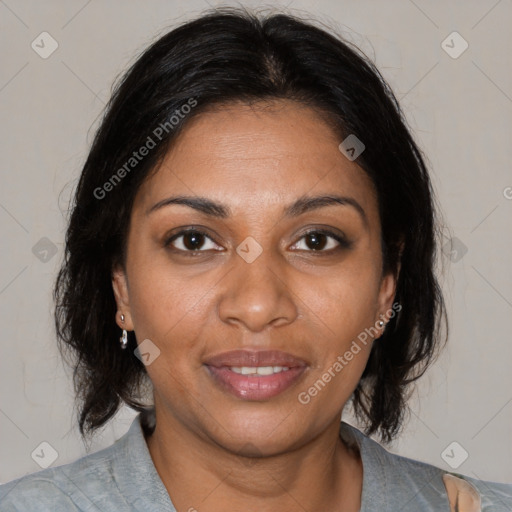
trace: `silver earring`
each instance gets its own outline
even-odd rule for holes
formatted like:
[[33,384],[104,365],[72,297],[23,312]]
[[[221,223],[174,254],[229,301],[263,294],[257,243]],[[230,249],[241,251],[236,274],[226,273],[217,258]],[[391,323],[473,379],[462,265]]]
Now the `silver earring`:
[[[122,334],[122,335],[119,340],[120,341],[121,347],[123,350],[126,349],[128,342],[127,332],[124,328]],[[121,316],[121,322],[124,323],[125,317],[122,313]]]
[[121,337],[120,338],[121,349],[126,349],[128,342],[127,331],[123,329],[123,332]]
[[378,324],[381,329],[384,325],[384,323],[381,319],[378,323]]

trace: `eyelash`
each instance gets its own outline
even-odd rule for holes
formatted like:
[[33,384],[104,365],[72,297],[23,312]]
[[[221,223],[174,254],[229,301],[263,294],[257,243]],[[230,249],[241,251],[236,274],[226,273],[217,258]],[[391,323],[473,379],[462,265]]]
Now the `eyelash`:
[[[311,234],[321,234],[334,239],[339,243],[338,247],[326,250],[299,250],[311,253],[315,255],[320,255],[323,253],[328,255],[343,249],[349,249],[352,247],[352,243],[342,236],[328,230],[316,228],[318,229],[312,229],[302,234],[298,241],[293,244],[294,245],[307,236]],[[209,239],[217,245],[218,245],[212,237],[200,229],[194,228],[189,228],[174,234],[164,242],[164,247],[171,247],[171,250],[193,257],[202,253],[207,253],[208,251],[199,249],[194,251],[174,248],[171,245],[175,240],[187,234],[192,233],[204,236]]]

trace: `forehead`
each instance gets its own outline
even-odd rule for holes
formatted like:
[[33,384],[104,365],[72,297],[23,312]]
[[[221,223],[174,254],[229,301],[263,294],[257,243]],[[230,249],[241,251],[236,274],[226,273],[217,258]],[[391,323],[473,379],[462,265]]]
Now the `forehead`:
[[169,195],[182,194],[204,196],[229,205],[231,210],[238,213],[262,215],[262,207],[277,207],[290,203],[299,196],[338,193],[354,197],[372,217],[376,212],[376,194],[370,178],[356,163],[348,160],[339,150],[339,137],[313,108],[288,100],[280,100],[270,103],[261,103],[257,105],[231,104],[225,107],[217,106],[193,117],[176,139],[155,173],[143,183],[137,195],[134,209],[146,211],[148,207]]

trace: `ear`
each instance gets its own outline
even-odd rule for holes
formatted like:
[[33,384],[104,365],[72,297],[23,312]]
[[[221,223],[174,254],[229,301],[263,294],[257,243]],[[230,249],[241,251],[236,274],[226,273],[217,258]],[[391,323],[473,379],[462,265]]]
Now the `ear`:
[[[130,331],[134,330],[133,325],[130,307],[128,283],[126,273],[121,267],[115,267],[112,272],[112,285],[117,306],[118,311],[116,315],[116,324],[122,329]],[[121,321],[121,314],[124,315],[124,322]]]
[[384,321],[387,322],[388,320],[388,315],[385,314],[391,309],[395,295],[396,291],[396,286],[398,278],[398,271],[396,275],[391,272],[383,277],[381,282],[378,299],[378,309],[379,315],[384,315]]
[[384,315],[383,320],[387,323],[389,320],[389,316],[393,311],[393,317],[396,312],[392,308],[397,286],[398,278],[400,274],[401,266],[401,259],[404,246],[403,241],[399,247],[399,254],[396,272],[390,272],[382,277],[378,299],[378,307],[379,315]]

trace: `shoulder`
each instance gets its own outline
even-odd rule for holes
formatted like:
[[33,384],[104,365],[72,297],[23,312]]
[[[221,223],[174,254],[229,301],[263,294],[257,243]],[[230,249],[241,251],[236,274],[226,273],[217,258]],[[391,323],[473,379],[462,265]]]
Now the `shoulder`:
[[[443,477],[448,474],[456,477],[470,484],[469,491],[480,499],[482,512],[512,512],[512,485],[481,480],[451,471],[446,471],[433,465],[391,453],[381,447],[392,468],[391,476],[396,482],[394,488],[402,490],[406,487],[413,489],[427,502],[429,498],[433,499],[440,498],[448,503],[447,487]],[[454,489],[456,495],[457,489]]]
[[[72,497],[67,494],[66,489],[60,488],[55,482],[51,474],[46,469],[41,472],[23,477],[0,486],[0,512],[15,512],[27,510],[35,512],[51,510],[57,512],[81,510],[73,503]],[[40,476],[39,473],[46,473]]]
[[153,512],[159,510],[175,511],[166,489],[160,479],[152,461],[145,439],[146,427],[144,417],[139,414],[133,421],[127,432],[111,446],[92,454],[83,457],[72,463],[39,471],[0,486],[0,512],[68,512],[87,511],[116,512],[136,510],[140,512]]
[[48,468],[22,477],[0,486],[0,512],[28,511],[35,512],[43,511],[62,512],[88,510],[115,510],[115,504],[122,505],[124,501],[117,488],[114,476],[113,462],[122,445],[122,438],[109,447],[92,454],[84,456],[74,462],[53,468]]
[[446,471],[436,466],[406,457],[391,453],[378,443],[347,423],[341,422],[340,435],[357,443],[363,460],[364,476],[364,484],[368,492],[365,498],[363,488],[363,504],[366,497],[369,506],[366,510],[372,510],[376,505],[378,510],[383,510],[382,506],[378,508],[378,500],[382,501],[384,497],[387,506],[386,510],[413,509],[419,511],[450,509],[447,491],[442,477],[448,473],[453,475],[469,483],[479,494],[481,501],[482,512],[512,512],[512,484],[504,484],[480,480],[456,473]]

